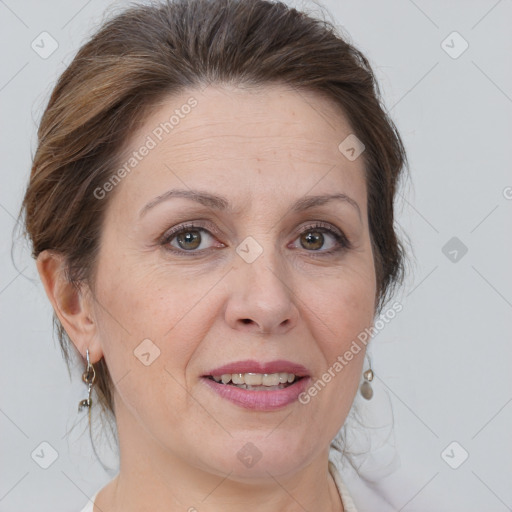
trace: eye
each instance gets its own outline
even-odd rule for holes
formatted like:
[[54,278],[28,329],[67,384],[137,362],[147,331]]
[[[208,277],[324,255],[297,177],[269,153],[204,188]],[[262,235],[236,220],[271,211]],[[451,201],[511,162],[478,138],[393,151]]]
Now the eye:
[[[204,251],[208,249],[208,247],[204,247],[205,243],[207,246],[208,239],[213,239],[213,237],[208,230],[201,226],[193,224],[185,224],[173,229],[165,234],[160,244],[167,246],[167,249],[178,253],[182,252],[196,253]],[[224,248],[224,243],[220,245]]]
[[[342,232],[332,228],[330,225],[322,222],[318,222],[312,225],[308,226],[300,232],[299,240],[300,246],[310,252],[317,252],[321,255],[329,255],[350,248],[351,244],[347,238]],[[327,250],[320,250],[326,243],[326,235],[328,235],[327,239],[330,237],[334,242],[329,242]]]

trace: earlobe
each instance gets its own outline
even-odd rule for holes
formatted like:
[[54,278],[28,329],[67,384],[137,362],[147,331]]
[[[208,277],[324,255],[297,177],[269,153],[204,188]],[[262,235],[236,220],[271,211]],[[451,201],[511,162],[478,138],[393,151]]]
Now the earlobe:
[[58,318],[72,342],[84,357],[88,348],[91,362],[97,362],[103,355],[97,334],[97,327],[94,319],[91,294],[87,292],[86,287],[78,288],[68,280],[65,270],[65,257],[61,254],[46,250],[40,253],[36,261],[38,272],[48,297]]

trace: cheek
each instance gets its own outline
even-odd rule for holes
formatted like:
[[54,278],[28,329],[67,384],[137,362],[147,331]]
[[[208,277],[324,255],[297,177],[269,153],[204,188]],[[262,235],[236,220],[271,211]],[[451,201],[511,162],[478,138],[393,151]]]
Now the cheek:
[[375,312],[375,296],[376,286],[373,265],[364,264],[349,266],[344,266],[328,280],[314,287],[314,294],[310,294],[306,302],[318,317],[325,325],[327,338],[332,339],[335,346],[343,343],[356,336],[367,327],[372,324]]
[[[114,264],[104,263],[98,274],[97,299],[97,315],[99,333],[106,359],[113,377],[120,378],[130,369],[144,367],[144,363],[151,361],[151,366],[162,371],[170,370],[175,378],[183,382],[186,365],[200,340],[204,337],[208,328],[205,293],[211,287],[210,278],[186,280],[180,277],[176,271],[171,272],[164,262],[157,267],[129,261],[125,258]],[[151,378],[156,371],[147,374]]]
[[160,341],[165,335],[170,333],[172,329],[186,313],[193,296],[191,288],[187,288],[186,283],[182,283],[176,273],[170,273],[164,262],[160,269],[147,265],[135,258],[124,257],[116,263],[105,262],[98,274],[98,296],[103,306],[100,311],[103,315],[109,327],[128,333],[133,340],[148,338]]
[[324,365],[317,378],[326,382],[326,390],[321,392],[321,406],[331,418],[332,434],[336,434],[339,424],[343,423],[350,409],[359,384],[367,345],[361,339],[361,334],[368,332],[368,328],[373,324],[375,301],[375,284],[371,270],[367,272],[350,272],[340,273],[339,279],[332,280],[329,285],[319,287],[315,296],[310,299],[310,303],[315,305],[315,313],[310,324],[315,326],[313,334],[323,355]]
[[160,280],[148,274],[143,267],[133,265],[133,272],[123,266],[107,269],[109,278],[103,280],[104,285],[98,287],[98,304],[97,311],[98,327],[104,354],[116,391],[125,407],[131,410],[132,414],[152,424],[163,417],[177,421],[187,406],[187,395],[183,396],[186,366],[195,348],[195,339],[201,339],[190,328],[189,316],[192,299],[185,294],[173,291],[180,286],[169,286],[165,289]]

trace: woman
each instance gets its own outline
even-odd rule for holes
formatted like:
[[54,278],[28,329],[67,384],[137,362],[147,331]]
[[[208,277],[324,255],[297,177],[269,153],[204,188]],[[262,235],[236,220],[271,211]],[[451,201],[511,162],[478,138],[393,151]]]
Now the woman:
[[[185,0],[131,8],[108,22],[81,50],[59,79],[40,124],[37,149],[22,209],[40,276],[53,307],[64,355],[70,347],[82,356],[87,394],[79,410],[100,406],[115,418],[120,448],[120,473],[91,499],[84,511],[188,510],[347,511],[357,510],[330,457],[330,449],[342,449],[337,436],[350,410],[362,377],[367,333],[403,274],[403,250],[394,230],[393,199],[406,159],[400,136],[380,105],[377,85],[366,58],[326,24],[282,4],[258,0]],[[365,371],[361,394],[370,400],[372,369]]]

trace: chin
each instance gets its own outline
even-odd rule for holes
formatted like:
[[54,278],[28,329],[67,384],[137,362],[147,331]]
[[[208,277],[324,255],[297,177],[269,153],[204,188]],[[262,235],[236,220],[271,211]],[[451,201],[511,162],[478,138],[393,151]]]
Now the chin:
[[[242,482],[262,480],[267,482],[271,475],[275,477],[285,476],[293,473],[309,463],[313,459],[315,454],[307,449],[303,440],[293,439],[286,432],[282,432],[246,434],[238,436],[234,435],[227,445],[220,445],[215,450],[210,449],[211,456],[208,461],[202,461],[210,467],[209,471],[224,475],[230,474],[230,479]],[[216,461],[215,467],[210,464],[212,460]]]

